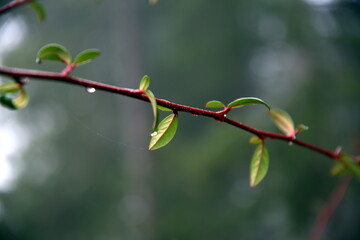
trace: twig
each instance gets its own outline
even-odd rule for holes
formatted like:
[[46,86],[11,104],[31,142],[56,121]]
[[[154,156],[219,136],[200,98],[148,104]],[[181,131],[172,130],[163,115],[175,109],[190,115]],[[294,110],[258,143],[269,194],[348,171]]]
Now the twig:
[[349,184],[351,180],[351,176],[346,176],[342,178],[341,178],[331,194],[327,202],[323,207],[319,213],[317,217],[309,238],[309,240],[319,240],[321,239],[326,227],[335,211],[342,200],[345,194]]
[[[257,135],[259,138],[264,139],[268,138],[281,140],[305,147],[333,159],[339,159],[341,155],[337,151],[334,152],[300,140],[294,139],[294,137],[260,130],[256,129],[237,121],[227,118],[225,113],[222,111],[215,112],[179,104],[160,99],[156,99],[157,104],[168,108],[178,112],[187,112],[195,115],[199,115],[212,118],[218,121],[224,122],[231,125]],[[97,82],[60,73],[15,68],[5,67],[0,67],[0,74],[18,78],[30,77],[40,79],[52,80],[72,84],[79,85],[87,88],[91,88],[119,94],[149,102],[149,100],[147,96],[137,89],[123,88],[115,86]]]
[[32,0],[15,0],[1,7],[0,8],[0,14],[4,13],[18,6],[20,6],[27,3],[34,1]]

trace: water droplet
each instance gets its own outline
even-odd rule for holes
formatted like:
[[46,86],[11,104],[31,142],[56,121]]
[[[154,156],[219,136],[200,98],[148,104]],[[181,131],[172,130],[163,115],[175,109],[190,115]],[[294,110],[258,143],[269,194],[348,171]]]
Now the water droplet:
[[291,142],[290,140],[288,143],[289,146],[292,146],[293,144],[292,140]]
[[224,114],[224,117],[227,117],[227,114]]
[[86,90],[88,93],[95,93],[96,89],[91,87],[87,87]]
[[36,58],[36,62],[37,64],[41,64],[41,59],[40,58]]
[[154,131],[156,132],[154,132],[150,134],[152,138],[153,137],[156,136],[158,133],[159,132]]

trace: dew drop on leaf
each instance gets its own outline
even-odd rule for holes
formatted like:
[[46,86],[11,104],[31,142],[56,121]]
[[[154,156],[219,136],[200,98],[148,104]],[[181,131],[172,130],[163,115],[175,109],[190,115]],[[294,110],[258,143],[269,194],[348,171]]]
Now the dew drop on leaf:
[[156,132],[154,132],[150,134],[152,138],[153,137],[156,136],[158,133],[159,132],[154,131]]
[[86,90],[88,93],[95,93],[96,91],[96,89],[91,87],[87,87]]

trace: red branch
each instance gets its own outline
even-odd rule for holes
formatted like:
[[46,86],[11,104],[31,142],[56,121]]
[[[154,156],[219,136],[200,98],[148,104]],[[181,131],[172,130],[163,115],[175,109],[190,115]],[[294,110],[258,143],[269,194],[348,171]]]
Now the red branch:
[[326,227],[335,211],[342,200],[343,199],[348,187],[351,180],[351,176],[346,176],[342,178],[341,178],[331,194],[327,202],[324,206],[319,213],[317,217],[309,238],[309,240],[320,240],[322,237]]
[[[237,121],[227,118],[223,110],[221,111],[215,112],[179,104],[156,98],[157,104],[179,112],[187,112],[196,115],[200,115],[212,118],[218,121],[221,121],[254,134],[263,139],[269,138],[282,140],[291,143],[296,144],[320,153],[334,159],[340,159],[340,153],[331,151],[306,142],[299,140],[293,138],[295,137],[260,130],[256,129]],[[149,102],[148,97],[139,90],[135,89],[123,88],[111,85],[101,83],[81,78],[71,76],[60,73],[23,69],[4,67],[0,67],[0,74],[7,75],[19,79],[19,78],[30,77],[40,79],[54,80],[56,81],[83,86],[87,88],[94,88],[96,89],[119,94],[138,99]]]
[[32,2],[34,0],[15,0],[1,7],[0,8],[0,14],[4,13],[18,6],[22,5],[26,3]]

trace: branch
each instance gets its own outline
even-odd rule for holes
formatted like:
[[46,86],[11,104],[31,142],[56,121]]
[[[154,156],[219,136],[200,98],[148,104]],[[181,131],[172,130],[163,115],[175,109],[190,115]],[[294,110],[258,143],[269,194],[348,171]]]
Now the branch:
[[18,6],[20,6],[27,3],[34,1],[32,0],[15,0],[1,7],[0,8],[0,14],[2,14]]
[[309,238],[309,240],[320,240],[322,237],[326,227],[338,206],[341,202],[346,192],[351,180],[351,176],[346,176],[342,178],[341,178],[331,194],[327,202],[323,208],[321,210],[317,217]]
[[[328,150],[301,140],[294,139],[294,136],[290,136],[259,130],[252,127],[226,117],[226,111],[221,110],[216,112],[210,111],[204,109],[196,108],[171,102],[156,98],[156,101],[158,105],[171,109],[175,112],[186,112],[195,115],[203,116],[212,118],[218,121],[224,122],[238,128],[242,129],[255,135],[264,140],[266,138],[282,140],[291,143],[298,145],[322,154],[330,158],[339,160],[341,156],[340,152]],[[18,79],[29,77],[40,79],[57,81],[82,86],[86,88],[93,88],[97,90],[103,90],[103,91],[115,93],[138,99],[144,101],[150,102],[148,96],[142,91],[138,89],[123,88],[93,81],[86,79],[70,76],[63,73],[59,73],[24,69],[4,67],[0,67],[0,74],[9,76]]]

